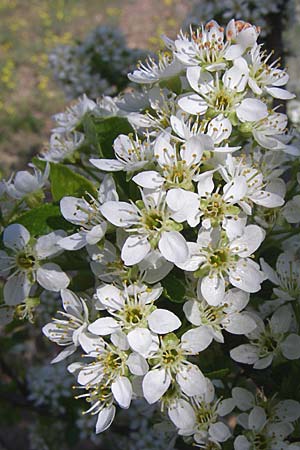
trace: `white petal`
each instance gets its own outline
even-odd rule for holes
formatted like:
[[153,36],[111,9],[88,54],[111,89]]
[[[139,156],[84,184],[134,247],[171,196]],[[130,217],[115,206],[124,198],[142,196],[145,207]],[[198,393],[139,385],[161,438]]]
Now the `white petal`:
[[206,349],[209,346],[213,339],[212,333],[209,327],[205,326],[202,326],[189,330],[183,334],[181,339],[182,341],[182,347],[187,350],[195,354]]
[[230,245],[232,252],[236,253],[241,256],[245,258],[250,256],[256,251],[263,241],[265,237],[265,231],[260,227],[256,225],[249,225],[245,227],[244,232],[242,236],[233,240]]
[[192,137],[188,139],[182,147],[180,152],[182,160],[186,162],[189,166],[192,164],[198,164],[200,161],[204,150],[213,150],[214,146],[212,139],[208,136],[203,134],[203,135],[192,136]]
[[51,263],[47,263],[38,268],[37,273],[37,282],[45,289],[56,292],[61,291],[59,290],[64,289],[69,285],[70,281],[69,277],[65,274],[57,264]]
[[248,190],[248,187],[245,176],[236,176],[233,180],[229,182],[223,187],[224,199],[225,201],[233,204],[242,199],[244,198]]
[[253,407],[255,403],[255,399],[253,394],[249,391],[246,389],[238,387],[236,387],[232,389],[232,396],[234,400],[237,407],[242,411],[246,411]]
[[234,442],[234,450],[251,450],[251,444],[245,436],[240,435],[240,436],[237,437]]
[[6,247],[16,251],[16,250],[20,250],[29,242],[30,238],[30,234],[26,228],[22,225],[18,224],[14,224],[10,225],[6,228],[5,229],[3,233],[3,242]]
[[149,368],[148,364],[145,358],[141,355],[137,353],[131,353],[128,358],[126,363],[129,368],[130,372],[134,375],[141,376],[145,375],[148,372]]
[[202,324],[202,316],[199,309],[199,302],[194,300],[189,300],[184,303],[183,308],[184,313],[188,321],[192,323],[194,325],[198,326]]
[[174,160],[175,157],[176,159],[176,148],[172,145],[170,143],[170,138],[171,138],[170,134],[166,133],[161,133],[157,138],[154,145],[154,154],[157,161],[160,166],[163,167],[166,165],[173,164]]
[[261,101],[257,99],[245,98],[247,99],[242,100],[241,104],[236,108],[236,113],[238,117],[241,122],[253,122],[258,121],[268,116],[268,112],[267,105]]
[[105,407],[103,410],[102,409],[98,415],[96,426],[96,434],[102,433],[103,432],[109,428],[113,421],[115,416],[116,409],[114,405],[113,405],[109,407]]
[[125,164],[123,164],[119,161],[114,159],[90,159],[90,163],[96,167],[97,168],[103,171],[113,172],[120,171],[124,169]]
[[121,408],[128,409],[130,405],[132,397],[132,386],[128,378],[127,378],[123,376],[119,376],[111,385],[111,388],[114,398]]
[[170,385],[171,381],[169,376],[164,369],[156,369],[148,372],[145,376],[142,383],[143,391],[144,396],[148,403],[152,404],[158,401],[165,393],[168,389]]
[[157,189],[162,186],[165,180],[158,172],[154,171],[146,171],[138,174],[133,177],[132,179],[135,183],[144,188],[153,189]]
[[282,342],[280,346],[283,354],[287,359],[292,360],[299,359],[300,357],[300,336],[293,333],[292,333]]
[[230,351],[230,355],[233,360],[246,364],[254,364],[258,359],[259,349],[256,347],[250,344],[243,344],[235,348]]
[[112,201],[108,201],[101,206],[100,209],[101,212],[106,219],[114,225],[118,227],[127,227],[137,222],[138,220],[138,211],[135,206],[125,202]]
[[223,325],[227,332],[234,334],[241,335],[246,334],[252,331],[256,328],[256,323],[251,317],[251,316],[246,313],[237,313],[233,314],[230,314],[227,321],[226,318]]
[[84,223],[88,222],[89,217],[88,216],[88,212],[85,211],[90,209],[89,204],[83,199],[69,196],[61,198],[60,205],[61,212],[64,218],[68,221],[75,224],[80,225],[84,224]]
[[206,196],[212,192],[214,188],[213,173],[212,171],[207,171],[209,172],[204,172],[200,174],[197,178],[198,183],[197,185],[197,189],[198,193],[201,197]]
[[277,309],[272,316],[270,322],[270,326],[272,333],[276,334],[285,333],[289,331],[290,327],[293,317],[293,311],[290,305],[284,305]]
[[175,314],[170,311],[163,309],[157,309],[151,313],[148,318],[148,325],[152,332],[159,334],[165,334],[173,331],[177,329],[181,326],[181,322]]
[[168,410],[168,414],[170,419],[177,428],[182,429],[193,429],[196,421],[196,416],[193,408],[187,401],[183,399],[179,399],[176,403],[171,405]]
[[188,257],[189,252],[187,244],[183,236],[179,232],[173,231],[168,232],[163,232],[160,240],[158,246],[161,252],[165,259],[176,264],[177,262],[180,263],[184,262]]
[[121,290],[116,287],[112,285],[105,284],[105,285],[99,287],[96,291],[97,296],[101,303],[103,305],[110,310],[118,310],[122,309],[124,305],[124,301],[125,301]]
[[181,368],[180,372],[177,372],[176,379],[182,390],[187,396],[191,396],[200,395],[204,393],[206,389],[206,381],[204,376],[198,367],[192,364],[190,364]]
[[270,94],[273,97],[278,99],[289,100],[295,98],[295,94],[293,94],[286,90],[281,88],[273,87],[265,87],[266,92]]
[[112,175],[108,174],[106,174],[103,179],[98,191],[98,199],[101,204],[102,204],[108,201],[118,201],[119,199],[118,194],[116,190],[116,186]]
[[269,280],[273,283],[277,285],[280,285],[280,281],[278,276],[276,272],[270,265],[265,262],[263,258],[260,259],[260,264],[263,271]]
[[4,298],[5,304],[13,306],[22,303],[29,294],[31,288],[31,284],[28,279],[26,274],[22,273],[12,277],[5,283],[3,291]]
[[218,277],[218,275],[214,275],[212,276],[207,276],[202,279],[201,284],[201,293],[209,305],[215,306],[219,305],[222,301],[224,297],[225,291],[225,282],[223,278]]
[[184,111],[194,115],[200,115],[204,114],[207,110],[208,106],[205,100],[202,99],[199,95],[195,94],[190,94],[185,96],[184,96],[179,99],[178,102],[179,107]]
[[75,233],[72,235],[66,237],[59,240],[58,244],[60,247],[70,251],[78,250],[82,248],[87,244],[86,237],[86,232],[78,232],[80,233]]
[[218,404],[217,411],[218,415],[219,415],[222,417],[227,415],[230,413],[231,413],[235,406],[235,402],[233,398],[228,398],[223,400]]
[[126,351],[129,349],[129,345],[127,337],[125,333],[121,331],[117,331],[112,334],[111,335],[110,339],[113,344],[120,349]]
[[229,276],[229,280],[232,285],[245,291],[250,293],[257,292],[261,289],[261,282],[265,279],[263,273],[259,271],[259,269],[254,265],[252,260],[246,259],[242,259],[238,261],[238,262],[235,268],[230,271]]
[[300,404],[299,402],[295,400],[290,399],[288,400],[284,400],[280,402],[276,405],[276,415],[281,421],[288,422],[293,422],[297,420],[300,416]]
[[67,289],[62,289],[60,293],[61,295],[63,305],[64,309],[67,313],[79,318],[81,318],[81,316],[83,312],[83,308],[82,303],[79,299],[76,294],[74,294],[71,290]]
[[220,442],[224,442],[230,438],[231,434],[229,428],[225,424],[221,422],[216,422],[218,423],[213,423],[209,428],[209,432],[210,436],[214,439],[214,441]]
[[142,355],[146,355],[148,352],[152,343],[152,336],[149,330],[145,328],[137,328],[129,332],[127,336],[130,347],[136,352]]
[[129,266],[136,264],[142,261],[151,250],[151,246],[147,239],[138,235],[132,235],[127,238],[123,246],[121,253],[121,257],[126,265]]
[[249,415],[249,422],[248,420],[249,429],[253,430],[257,432],[261,431],[266,423],[267,422],[267,418],[265,410],[261,407],[257,406],[255,406],[251,411]]
[[92,333],[96,335],[103,336],[111,334],[117,331],[120,327],[119,323],[118,321],[111,317],[105,317],[97,319],[95,322],[91,323],[88,327],[88,330]]
[[98,353],[103,350],[105,343],[105,341],[101,338],[90,333],[86,331],[85,332],[81,332],[78,338],[79,343],[85,353],[96,357],[100,354]]
[[90,230],[86,233],[86,240],[89,245],[93,245],[99,242],[104,236],[107,229],[107,224],[106,222],[102,222],[101,224],[96,225]]
[[73,344],[72,345],[65,347],[56,357],[51,360],[51,364],[54,364],[62,361],[75,352],[77,348],[78,347]]

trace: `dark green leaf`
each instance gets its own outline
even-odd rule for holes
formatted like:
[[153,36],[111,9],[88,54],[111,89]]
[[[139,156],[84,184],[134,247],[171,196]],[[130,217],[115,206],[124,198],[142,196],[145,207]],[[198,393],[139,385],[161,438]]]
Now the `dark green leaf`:
[[102,156],[105,158],[114,158],[114,154],[113,150],[112,145],[115,139],[121,134],[126,134],[133,133],[133,129],[126,118],[118,117],[110,117],[108,118],[94,121],[94,125],[96,130],[96,134],[93,128],[93,139],[96,139],[97,135],[97,143],[100,144]]
[[179,278],[180,275],[176,269],[174,269],[174,270],[170,272],[168,276],[161,282],[164,288],[164,294],[166,298],[175,303],[183,303],[185,300],[185,286],[184,281]]
[[51,183],[51,190],[54,201],[59,201],[62,197],[67,196],[72,196],[79,197],[83,196],[88,192],[94,196],[97,194],[93,183],[81,175],[73,171],[69,168],[61,164],[51,163],[50,179]]
[[20,216],[18,218],[15,222],[21,224],[27,228],[30,233],[34,236],[41,235],[49,233],[54,230],[61,229],[68,230],[72,225],[65,220],[61,215],[59,206],[51,204],[44,204],[44,205],[26,212]]

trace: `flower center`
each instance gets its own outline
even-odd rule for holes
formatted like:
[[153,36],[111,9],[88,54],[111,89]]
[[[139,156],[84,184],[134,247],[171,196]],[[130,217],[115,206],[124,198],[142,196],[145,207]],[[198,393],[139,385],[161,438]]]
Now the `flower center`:
[[144,209],[143,214],[142,221],[146,229],[153,231],[158,231],[162,228],[164,219],[161,213],[154,209],[149,211],[145,210]]
[[227,248],[222,248],[214,251],[214,253],[210,254],[210,255],[208,260],[210,265],[214,268],[218,269],[227,267],[229,260],[229,249]]
[[98,355],[98,361],[101,363],[103,372],[105,376],[108,380],[113,380],[118,376],[126,374],[126,364],[127,356],[125,352],[120,350],[117,348],[109,345],[107,350],[103,352]]
[[36,260],[35,256],[31,253],[22,252],[17,255],[16,262],[17,266],[21,269],[25,270],[29,270],[34,268],[36,261]]
[[203,324],[218,325],[222,320],[224,316],[223,310],[223,306],[217,307],[210,306],[206,306],[202,312],[203,316],[202,317],[202,322]]
[[143,311],[137,306],[133,307],[129,306],[126,306],[125,309],[125,319],[129,324],[134,325],[138,324],[143,318],[144,316]]
[[269,444],[269,440],[265,435],[261,434],[256,434],[253,440],[253,450],[268,450],[270,449]]
[[198,165],[187,166],[184,161],[178,161],[176,164],[164,167],[164,171],[166,172],[165,176],[167,180],[167,187],[174,187],[178,188],[180,187],[184,189],[192,189],[193,187],[192,178],[197,170]]

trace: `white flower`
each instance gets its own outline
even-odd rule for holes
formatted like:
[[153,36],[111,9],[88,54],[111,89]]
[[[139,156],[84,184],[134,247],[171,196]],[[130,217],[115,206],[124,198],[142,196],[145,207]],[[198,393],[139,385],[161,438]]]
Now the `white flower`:
[[85,336],[88,336],[87,329],[89,322],[89,312],[85,300],[79,297],[71,291],[67,289],[63,289],[61,292],[62,304],[65,312],[60,311],[58,312],[62,317],[62,319],[53,319],[53,321],[45,325],[42,330],[46,337],[58,345],[65,347],[63,351],[58,354],[52,361],[53,364],[61,361],[74,353],[80,344],[84,349],[84,340]]
[[107,224],[100,212],[101,203],[111,200],[117,200],[118,198],[114,181],[111,175],[105,175],[98,192],[98,201],[90,195],[90,201],[85,200],[84,198],[68,197],[63,197],[60,202],[60,207],[63,217],[70,222],[81,227],[79,232],[76,233],[64,238],[59,241],[59,245],[66,250],[77,250],[87,245],[92,245],[97,243],[104,237],[107,228]]
[[61,250],[57,244],[65,233],[61,229],[43,236],[39,237],[35,243],[31,241],[30,234],[26,228],[19,224],[13,224],[5,228],[3,235],[3,242],[8,251],[0,250],[0,270],[2,275],[8,278],[4,287],[4,301],[9,305],[16,305],[23,302],[29,294],[32,285],[37,282],[45,289],[57,292],[67,287],[70,281],[68,277],[57,264],[51,263],[43,263],[43,261],[58,254]]
[[128,78],[132,81],[136,83],[143,84],[152,84],[165,79],[171,78],[179,74],[182,70],[183,66],[176,58],[172,58],[168,53],[160,53],[158,59],[158,63],[152,58],[149,57],[145,63],[139,63],[137,69],[132,73],[128,73]]
[[94,110],[96,106],[96,102],[90,100],[85,94],[77,100],[74,104],[67,108],[65,112],[56,114],[53,118],[57,123],[58,126],[53,129],[52,131],[60,134],[69,132],[74,131],[77,126],[86,113]]
[[140,208],[132,204],[124,202],[114,202],[110,201],[105,203],[101,206],[100,210],[104,217],[117,227],[125,228],[130,235],[126,240],[122,249],[121,256],[126,265],[130,266],[138,263],[144,259],[152,250],[158,248],[162,255],[170,262],[183,261],[188,257],[188,248],[184,238],[176,229],[182,229],[180,225],[175,223],[171,218],[171,213],[166,205],[163,193],[157,194],[152,194],[147,196],[142,193],[143,199],[143,203]]
[[111,335],[115,333],[127,340],[129,345],[132,350],[144,356],[148,354],[151,349],[157,347],[157,334],[162,335],[173,331],[180,327],[181,323],[175,314],[165,309],[157,309],[154,305],[154,301],[158,299],[162,292],[162,288],[158,285],[148,289],[145,285],[124,285],[123,291],[112,285],[104,285],[97,289],[97,296],[102,306],[104,306],[112,317],[101,317],[89,325],[89,329],[93,334],[102,336]]
[[196,30],[196,33],[192,33],[190,38],[181,32],[174,43],[176,56],[181,63],[188,66],[195,66],[199,65],[204,69],[208,71],[215,71],[224,69],[226,66],[226,62],[224,58],[228,43],[224,43],[224,29],[216,21],[212,20]]
[[287,441],[284,440],[293,432],[294,428],[289,422],[281,422],[273,423],[268,421],[267,411],[261,406],[254,406],[254,407],[249,414],[243,414],[242,420],[237,421],[246,430],[244,434],[240,434],[234,441],[234,450],[249,450],[253,448],[259,448],[261,447],[267,450],[272,450],[279,449],[286,450],[290,448]]
[[205,378],[206,388],[203,394],[191,397],[189,400],[181,399],[176,402],[169,408],[168,413],[171,420],[178,429],[178,434],[185,436],[192,436],[196,444],[193,444],[200,447],[203,445],[197,445],[211,442],[215,443],[224,442],[230,438],[231,434],[229,427],[220,421],[219,417],[229,414],[234,407],[234,403],[230,399],[216,402],[214,386],[210,380]]
[[274,293],[281,299],[286,300],[298,300],[300,293],[300,262],[296,259],[291,251],[287,251],[279,255],[276,264],[276,271],[268,264],[267,264],[263,258],[260,261],[262,269],[270,281],[276,285],[277,287],[273,289]]
[[293,154],[293,149],[289,149],[289,146],[284,142],[285,136],[283,136],[287,129],[287,125],[288,119],[286,114],[274,112],[268,113],[267,106],[265,103],[258,99],[246,98],[241,103],[236,109],[237,118],[243,123],[240,129],[242,132],[247,134],[252,133],[254,138],[259,145],[264,148],[277,151],[278,150],[282,150],[287,152]]
[[65,134],[61,134],[56,132],[51,134],[49,147],[46,151],[42,152],[42,159],[47,161],[56,163],[62,161],[66,158],[72,156],[75,151],[82,145],[85,138],[84,134],[80,132],[75,131]]
[[32,164],[28,164],[34,171],[33,175],[27,171],[18,171],[15,176],[11,176],[11,177],[5,184],[6,191],[9,196],[15,199],[19,200],[27,197],[42,190],[46,183],[48,179],[50,170],[50,166],[47,162],[44,173],[43,173]]
[[[132,353],[128,355],[126,342],[119,340],[118,345],[114,345],[110,343],[106,343],[100,338],[86,340],[85,346],[85,350],[94,360],[89,364],[85,365],[75,362],[68,367],[69,371],[77,374],[78,383],[86,388],[89,392],[78,397],[85,397],[93,405],[87,412],[94,414],[99,414],[96,429],[97,433],[101,432],[108,428],[112,422],[114,417],[115,411],[114,401],[122,408],[129,409],[133,394],[133,387],[128,375],[128,367],[135,375],[136,368],[140,373],[144,363],[147,364],[142,356]],[[136,361],[132,364],[132,358]]]
[[281,212],[287,221],[288,223],[295,224],[300,222],[300,195],[298,194],[299,195],[295,195],[292,199],[287,202]]
[[250,52],[251,61],[249,65],[249,76],[248,83],[250,87],[255,95],[261,95],[265,92],[275,98],[286,100],[295,98],[295,95],[280,87],[287,84],[289,77],[285,70],[278,69],[278,59],[269,65],[268,62],[272,54],[271,52],[268,56],[265,51],[261,51],[262,45],[255,45]]
[[230,47],[226,51],[225,56],[227,60],[233,60],[243,55],[247,49],[252,48],[256,43],[257,39],[259,35],[259,28],[255,26],[241,20],[237,20],[231,19],[226,28],[226,36],[227,40],[231,43]]
[[219,189],[213,192],[215,188],[212,171],[207,171],[198,175],[197,194],[192,192],[181,189],[172,189],[168,191],[166,199],[169,207],[174,212],[173,217],[176,221],[181,222],[187,221],[191,227],[195,227],[200,223],[206,230],[223,224],[226,229],[226,219],[237,218],[240,212],[240,208],[233,205],[243,198],[247,190],[246,180],[242,177],[238,177],[226,184],[223,188],[223,194],[219,193]]
[[90,161],[94,166],[103,171],[115,172],[119,171],[134,172],[139,170],[150,164],[153,159],[153,151],[152,146],[148,139],[142,142],[138,137],[134,138],[121,134],[115,140],[113,145],[116,159],[90,159]]
[[273,423],[288,422],[295,422],[300,416],[300,406],[299,402],[291,399],[280,401],[275,395],[270,399],[266,398],[261,391],[258,391],[255,397],[252,392],[244,388],[238,387],[232,388],[232,399],[234,402],[235,406],[244,412],[249,410],[256,406],[262,406],[268,413],[268,420]]
[[279,355],[291,360],[300,358],[300,336],[294,333],[289,333],[290,328],[293,315],[291,308],[286,304],[275,311],[267,325],[265,325],[261,318],[256,314],[252,313],[252,317],[256,322],[257,326],[254,331],[246,334],[250,341],[250,344],[243,344],[231,350],[230,355],[235,361],[247,364],[253,364],[255,369],[263,369],[269,366],[275,357]]
[[225,292],[225,282],[228,280],[234,286],[246,292],[256,292],[260,290],[261,283],[265,278],[264,274],[259,270],[259,265],[253,261],[250,257],[260,245],[265,237],[265,231],[256,225],[248,225],[229,237],[227,236],[217,228],[212,229],[208,231],[200,229],[196,243],[189,242],[190,256],[185,263],[176,263],[176,265],[184,270],[193,272],[199,269],[199,288],[203,297],[211,306],[216,306],[223,300]]
[[[222,114],[220,114],[206,123],[196,120],[195,122],[190,116],[188,119],[183,114],[170,117],[170,122],[172,129],[176,135],[177,139],[185,143],[193,136],[204,136],[204,131],[206,136],[205,146],[204,150],[210,150],[216,153],[230,153],[240,149],[240,146],[230,147],[227,142],[231,135],[232,127],[230,120]],[[207,138],[210,137],[213,142],[213,147],[210,139]]]
[[[120,252],[110,241],[105,240],[103,245],[100,249],[97,245],[89,245],[86,247],[91,259],[90,265],[93,272],[98,278],[104,282],[109,283],[122,280],[129,280],[136,277],[144,282],[151,284],[156,283],[165,277],[173,269],[173,264],[165,260],[158,250],[151,251],[135,268],[127,267],[121,259]],[[123,242],[118,242],[118,247],[122,248]],[[117,229],[117,234],[120,234],[121,229]]]
[[240,158],[235,158],[231,155],[227,155],[226,162],[224,165],[220,166],[220,173],[229,186],[232,183],[238,186],[243,186],[243,192],[241,189],[241,196],[237,203],[243,210],[248,215],[252,214],[252,209],[253,203],[266,208],[273,208],[281,206],[284,204],[284,200],[281,195],[282,195],[281,188],[277,193],[272,192],[272,183],[266,183],[264,179],[263,175],[259,169],[248,163],[244,160]]
[[249,294],[235,288],[227,291],[223,299],[218,306],[212,306],[208,304],[202,296],[200,292],[197,293],[197,298],[191,298],[184,304],[183,308],[186,318],[194,325],[198,327],[193,330],[199,330],[199,338],[205,334],[210,340],[214,339],[218,342],[224,342],[222,331],[224,330],[230,333],[239,335],[248,333],[254,330],[256,326],[256,322],[252,318],[247,312],[240,312],[245,308],[249,301]]
[[178,154],[175,145],[170,143],[171,135],[167,133],[163,133],[156,139],[154,147],[154,153],[158,166],[158,172],[154,171],[145,171],[138,174],[133,177],[133,181],[143,188],[155,190],[161,189],[163,185],[167,188],[180,186],[184,189],[190,189],[194,187],[192,181],[197,179],[200,168],[202,155],[205,149],[213,149],[213,142],[209,136],[202,134],[193,136],[182,145]]
[[187,68],[187,79],[191,87],[196,93],[188,94],[181,96],[178,100],[178,106],[188,113],[195,115],[202,115],[206,113],[209,108],[215,115],[222,114],[226,116],[236,111],[242,100],[245,94],[245,87],[247,80],[248,67],[246,63],[242,64],[239,62],[225,72],[220,80],[218,75],[212,75],[201,70],[201,67],[196,66]]
[[153,361],[153,367],[146,373],[142,384],[144,396],[148,403],[152,404],[160,400],[164,401],[168,401],[168,388],[180,388],[183,393],[188,396],[200,395],[204,393],[206,389],[206,385],[205,378],[199,368],[187,360],[187,356],[197,354],[206,347],[206,343],[197,341],[188,331],[182,335],[181,341],[173,334],[168,334],[161,338],[159,348],[148,355],[148,361]]

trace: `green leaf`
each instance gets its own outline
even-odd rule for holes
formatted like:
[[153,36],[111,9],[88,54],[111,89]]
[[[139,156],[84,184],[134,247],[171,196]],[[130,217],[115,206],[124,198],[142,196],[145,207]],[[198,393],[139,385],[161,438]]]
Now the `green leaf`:
[[51,190],[54,201],[59,201],[62,197],[67,196],[82,197],[88,192],[96,197],[97,193],[96,190],[92,182],[87,179],[83,176],[75,172],[69,168],[64,165],[60,164],[51,163],[50,179],[51,183]]
[[221,369],[206,373],[204,375],[209,378],[212,379],[224,378],[226,376],[230,373],[230,369],[226,368],[222,369]]
[[101,145],[101,151],[100,155],[105,158],[114,158],[114,152],[112,146],[115,139],[121,134],[126,134],[133,133],[133,129],[126,118],[118,117],[111,117],[104,119],[96,119],[94,123],[93,138],[90,133],[90,139],[93,139],[93,145]]
[[17,220],[14,221],[14,223],[19,223],[26,227],[30,233],[30,234],[34,236],[46,234],[58,229],[69,230],[72,225],[63,218],[61,214],[59,206],[51,204],[44,204],[44,205],[26,212],[19,216]]
[[100,143],[98,139],[97,130],[93,119],[90,115],[86,114],[83,119],[82,123],[83,129],[85,136],[85,143],[92,148],[92,150],[96,152],[99,156],[103,156]]
[[175,268],[168,275],[165,279],[161,281],[162,284],[164,288],[164,296],[169,300],[172,302],[177,303],[183,303],[185,300],[185,286],[184,281],[179,277],[183,275]]

